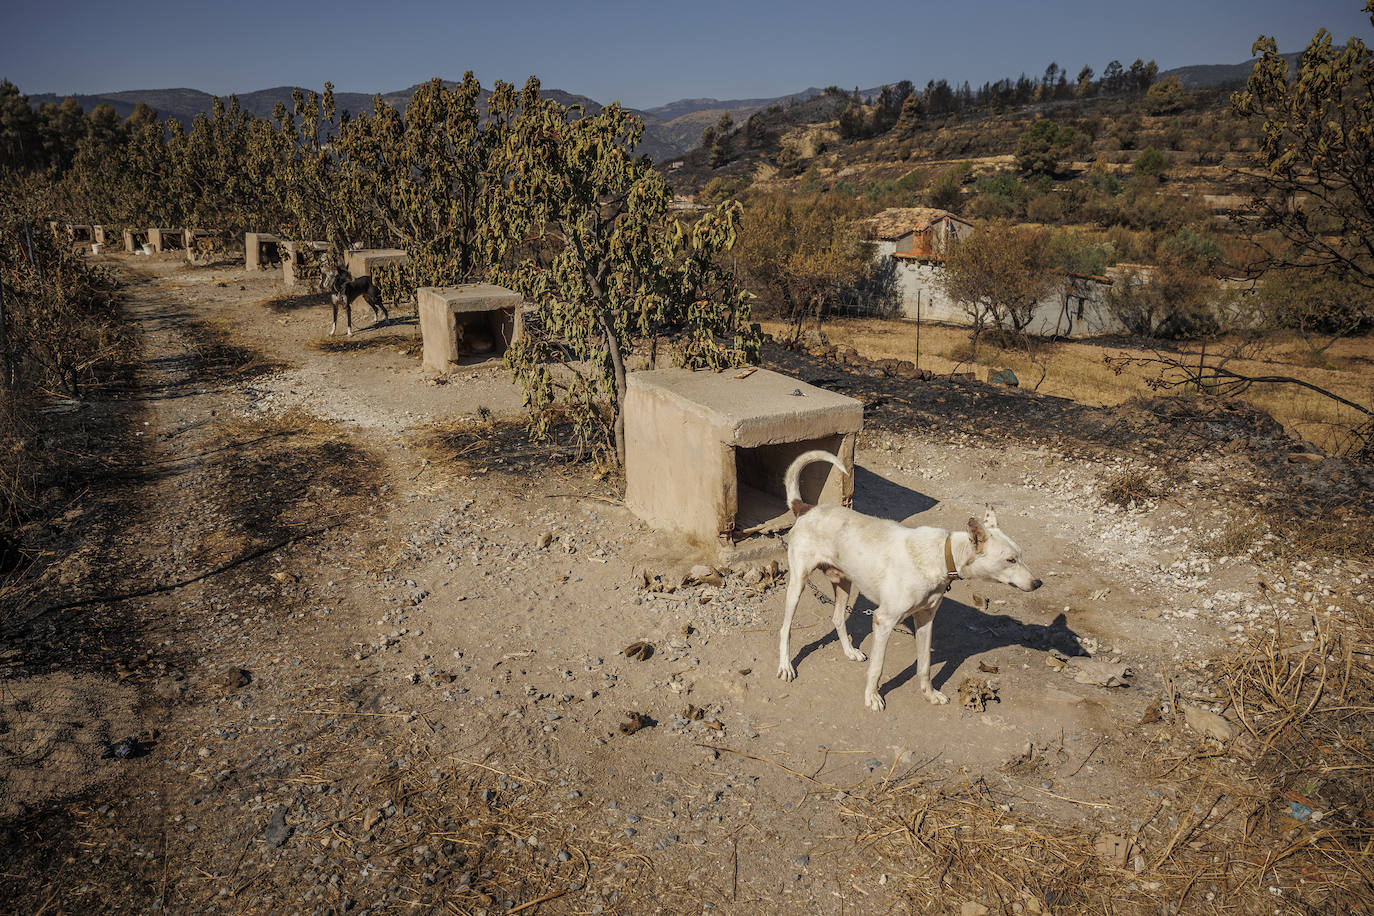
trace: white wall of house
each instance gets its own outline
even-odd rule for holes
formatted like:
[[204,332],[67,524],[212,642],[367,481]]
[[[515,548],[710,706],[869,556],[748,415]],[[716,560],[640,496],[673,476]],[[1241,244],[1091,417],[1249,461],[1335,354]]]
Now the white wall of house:
[[[893,258],[899,244],[910,250],[908,239],[895,241],[875,241],[875,258],[884,269],[890,265],[895,277],[898,315],[903,318],[937,321],[957,325],[968,325],[972,322],[963,307],[945,293],[942,282],[943,269],[938,262]],[[1060,291],[1048,297],[1037,307],[1029,329],[1032,333],[1078,338],[1118,332],[1123,329],[1105,309],[1106,284],[1085,280],[1070,280],[1070,286],[1070,293],[1066,307],[1064,291]]]
[[906,249],[910,248],[909,238],[905,240],[876,242],[876,256],[879,261],[892,261],[898,296],[898,314],[903,318],[939,321],[953,323],[967,323],[967,316],[959,305],[946,295],[940,281],[941,268],[932,262],[893,258],[893,254],[904,241]]

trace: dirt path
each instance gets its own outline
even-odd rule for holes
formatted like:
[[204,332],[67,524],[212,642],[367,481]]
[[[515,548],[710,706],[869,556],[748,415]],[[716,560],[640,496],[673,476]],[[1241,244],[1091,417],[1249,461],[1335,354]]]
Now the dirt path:
[[[414,326],[403,319],[330,345],[324,307],[312,298],[281,299],[269,281],[234,268],[190,271],[169,260],[127,259],[131,314],[144,333],[143,365],[127,385],[93,400],[76,429],[89,483],[53,543],[55,558],[8,618],[3,692],[6,867],[0,893],[22,911],[113,912],[534,912],[874,912],[911,906],[896,876],[910,865],[873,855],[857,801],[914,775],[948,784],[975,780],[1012,812],[1085,831],[1130,832],[1146,737],[1136,724],[1170,692],[1204,700],[1206,665],[1236,638],[1284,617],[1252,559],[1214,549],[1231,492],[1272,488],[1257,454],[1206,451],[1129,509],[1101,498],[1107,484],[1156,471],[1147,453],[1100,447],[1115,421],[1077,411],[1048,428],[1053,402],[963,385],[868,381],[807,363],[781,367],[865,398],[869,428],[861,440],[855,504],[865,512],[956,528],[991,502],[1047,586],[1030,595],[957,583],[935,624],[936,685],[954,697],[970,678],[989,682],[997,697],[983,709],[925,704],[914,684],[914,640],[894,639],[885,674],[885,714],[862,706],[862,670],[838,651],[824,600],[808,594],[792,638],[800,677],[790,684],[774,678],[782,541],[760,544],[717,585],[678,585],[698,556],[642,525],[588,469],[506,450],[486,420],[518,411],[520,397],[497,367],[472,368],[436,385],[419,370]],[[127,735],[139,738],[133,759],[100,759],[102,747]],[[1312,588],[1343,571],[1335,566],[1293,572]],[[642,662],[620,654],[634,640],[656,649]],[[1005,434],[960,417],[1006,418]],[[856,642],[869,634],[862,610],[850,624]],[[645,569],[669,588],[644,588]],[[1104,671],[1129,686],[1099,686]]]

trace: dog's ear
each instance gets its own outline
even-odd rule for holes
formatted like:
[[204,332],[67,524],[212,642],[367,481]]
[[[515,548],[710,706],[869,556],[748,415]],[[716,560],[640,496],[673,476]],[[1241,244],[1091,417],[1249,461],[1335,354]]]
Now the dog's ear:
[[968,528],[972,545],[976,552],[981,553],[986,544],[988,539],[988,535],[987,531],[981,523],[975,518],[968,519]]
[[983,525],[989,529],[994,529],[999,527],[996,513],[991,504],[985,504],[985,513],[983,521]]

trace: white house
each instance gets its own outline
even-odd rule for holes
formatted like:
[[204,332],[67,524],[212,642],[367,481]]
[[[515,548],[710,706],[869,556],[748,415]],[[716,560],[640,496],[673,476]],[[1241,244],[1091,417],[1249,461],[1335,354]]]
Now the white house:
[[[874,245],[878,268],[873,288],[880,291],[876,296],[888,299],[899,317],[917,320],[931,320],[953,324],[970,324],[970,319],[964,308],[945,293],[942,280],[944,255],[948,245],[976,231],[973,224],[948,211],[932,208],[888,208],[865,222],[866,235]],[[1105,309],[1105,292],[1115,281],[1113,277],[1061,272],[1064,282],[1038,306],[1028,330],[1036,334],[1070,337],[1083,337],[1122,330]]]

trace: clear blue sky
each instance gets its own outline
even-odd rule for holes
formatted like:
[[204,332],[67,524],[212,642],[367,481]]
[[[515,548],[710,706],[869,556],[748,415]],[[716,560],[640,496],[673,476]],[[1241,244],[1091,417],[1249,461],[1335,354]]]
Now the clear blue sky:
[[1242,62],[1259,33],[1277,36],[1282,51],[1298,50],[1323,26],[1340,42],[1354,34],[1371,43],[1371,27],[1360,0],[984,0],[844,2],[840,0],[688,0],[666,4],[647,0],[487,0],[481,3],[421,0],[321,3],[281,0],[125,2],[0,0],[0,73],[26,92],[91,93],[120,90],[189,87],[221,95],[287,85],[318,87],[330,79],[339,91],[396,91],[433,76],[456,78],[471,68],[485,87],[498,78],[520,83],[535,73],[544,85],[643,108],[691,97],[768,97],[828,84],[865,88],[902,79],[982,82],[1025,72],[1037,76],[1052,59],[1074,75],[1085,62],[1099,72],[1109,60],[1155,59],[1162,69],[1191,64]]

